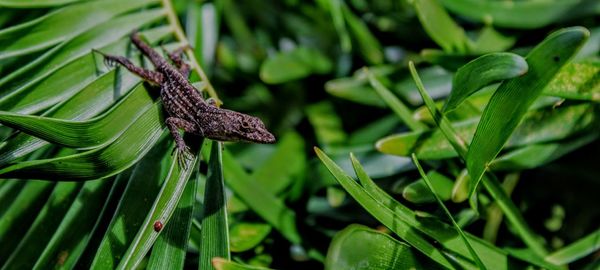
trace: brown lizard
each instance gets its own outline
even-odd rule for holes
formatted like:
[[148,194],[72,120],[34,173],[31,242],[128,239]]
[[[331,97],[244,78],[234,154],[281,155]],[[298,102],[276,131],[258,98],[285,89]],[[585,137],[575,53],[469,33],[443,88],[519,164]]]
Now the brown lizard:
[[215,106],[214,102],[204,100],[199,92],[187,79],[190,73],[190,66],[182,60],[181,55],[185,47],[168,54],[169,59],[174,63],[175,67],[141,39],[135,31],[131,36],[131,42],[155,65],[155,70],[149,70],[136,66],[125,57],[108,55],[101,53],[108,65],[118,63],[145,80],[160,87],[160,94],[163,106],[168,114],[165,122],[177,144],[175,150],[178,157],[191,158],[191,153],[178,129],[181,129],[190,133],[214,140],[225,141],[243,141],[261,143],[273,143],[277,140],[266,128],[264,124],[259,118],[230,110],[220,108]]

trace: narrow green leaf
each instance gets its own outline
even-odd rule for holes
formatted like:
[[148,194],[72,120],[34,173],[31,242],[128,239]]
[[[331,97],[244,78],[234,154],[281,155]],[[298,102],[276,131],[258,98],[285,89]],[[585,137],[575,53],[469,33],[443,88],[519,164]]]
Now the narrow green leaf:
[[516,37],[510,36],[506,36],[497,31],[490,25],[487,25],[480,31],[476,41],[475,41],[473,45],[473,51],[476,53],[485,53],[507,51],[514,45],[516,41]]
[[223,173],[222,146],[221,142],[212,142],[211,152],[210,150],[209,168],[207,173],[205,194],[204,197],[204,215],[202,219],[201,242],[200,250],[199,269],[210,269],[211,265],[211,260],[215,257],[222,257],[230,260],[229,235],[229,229],[228,224]]
[[584,237],[581,238],[575,242],[552,253],[545,258],[546,261],[559,265],[564,265],[575,261],[586,256],[595,252],[600,249],[600,229],[597,230]]
[[105,233],[96,250],[90,268],[93,269],[115,269],[122,258],[126,250],[134,238],[145,218],[147,213],[151,210],[152,205],[148,203],[156,198],[160,190],[168,168],[162,168],[161,164],[161,160],[170,161],[168,153],[172,150],[173,145],[166,142],[167,136],[163,136],[164,138],[136,165],[127,181],[127,186],[119,199],[119,204],[113,214]]
[[170,168],[165,180],[159,193],[156,197],[150,210],[132,242],[123,256],[116,269],[132,269],[138,267],[156,240],[162,228],[157,229],[156,222],[167,224],[176,208],[186,186],[186,184],[199,160],[199,154],[196,150],[195,158],[184,160],[183,168],[179,167],[177,158],[172,158]]
[[82,1],[87,1],[85,0],[30,0],[26,1],[18,0],[0,0],[0,6],[15,8],[36,8],[49,7],[65,5],[71,3]]
[[272,227],[270,225],[262,223],[254,223],[242,222],[233,224],[230,231],[230,236],[231,252],[242,252],[247,251],[257,246],[268,236],[271,231]]
[[142,158],[158,140],[163,131],[163,113],[162,106],[156,102],[150,109],[143,114],[116,140],[108,145],[81,153],[57,158],[25,161],[0,169],[0,176],[5,177],[44,179],[57,179],[73,181],[81,181],[112,176],[128,168]]
[[417,168],[422,178],[438,203],[443,209],[446,215],[451,221],[455,228],[459,234],[472,257],[479,269],[488,269],[483,263],[476,252],[471,245],[465,234],[460,227],[456,222],[450,212],[439,197],[436,191],[428,177],[423,170],[414,152],[411,157]]
[[21,241],[29,227],[22,224],[30,224],[34,221],[35,217],[46,201],[48,196],[55,185],[51,182],[43,181],[28,181],[21,190],[18,195],[10,204],[0,219],[0,239],[2,239],[2,245],[0,245],[0,263],[4,263],[8,258],[15,246]]
[[342,7],[344,4],[342,0],[329,0],[329,11],[332,17],[333,23],[340,38],[341,46],[342,51],[348,53],[352,50],[352,45],[349,34],[347,30],[342,10]]
[[600,60],[591,60],[586,62],[570,63],[565,65],[544,90],[543,94],[548,95],[555,96],[567,99],[586,100],[600,102]]
[[51,266],[57,268],[62,266],[69,267],[74,265],[85,247],[91,236],[91,232],[101,216],[105,200],[112,186],[114,181],[106,179],[102,180],[89,181],[84,184],[75,200],[62,220],[59,226],[44,250],[35,263],[34,269]]
[[[356,173],[362,185],[369,194],[373,198],[393,212],[397,220],[401,220],[413,228],[418,230],[439,242],[446,248],[461,255],[465,258],[469,258],[469,251],[465,246],[463,241],[453,227],[436,219],[430,218],[425,220],[419,215],[393,198],[374,183],[366,173],[357,159],[351,154],[351,159]],[[481,257],[485,262],[499,267],[506,268],[508,260],[504,252],[480,238],[467,234],[467,235],[475,250],[481,254]]]
[[[543,255],[547,253],[540,240],[528,226],[516,205],[512,201],[495,177],[492,175],[485,174],[482,180],[485,187],[495,200],[515,229],[529,248],[537,254]],[[417,85],[420,94],[430,112],[434,117],[436,124],[458,154],[464,160],[467,154],[467,145],[463,139],[455,132],[447,119],[436,107],[431,97],[427,94],[416,70],[413,62],[409,62],[409,67],[411,74]],[[470,196],[469,202],[473,210],[477,211],[477,203],[474,196]],[[533,264],[537,264],[537,257],[527,261]],[[485,254],[482,258],[487,258]]]
[[562,142],[538,144],[533,144],[518,148],[498,157],[490,163],[490,169],[499,171],[508,170],[512,171],[517,170],[521,170],[535,168],[551,162],[579,148],[592,142],[598,138],[598,133],[593,133],[580,137]]
[[600,4],[596,1],[563,0],[559,1],[491,1],[469,0],[441,0],[444,5],[450,10],[468,18],[483,22],[490,23],[496,26],[521,29],[530,29],[543,27],[550,24],[570,18],[577,18],[589,14],[598,13],[598,8]]
[[384,60],[384,56],[381,44],[379,43],[378,39],[375,38],[366,25],[361,19],[354,14],[352,12],[346,5],[342,5],[342,12],[348,26],[349,31],[353,36],[354,40],[357,44],[360,52],[364,57],[367,62],[374,65],[378,64],[382,64]]
[[83,184],[81,183],[63,182],[56,185],[44,207],[42,208],[26,234],[12,253],[10,257],[6,262],[4,268],[23,269],[31,269],[50,240],[79,192]]
[[425,125],[413,119],[411,110],[388,90],[372,73],[366,71],[368,75],[369,81],[371,85],[379,95],[388,105],[399,117],[408,127],[415,131],[421,131],[427,129]]
[[296,217],[295,212],[285,206],[284,202],[265,189],[261,186],[254,183],[251,176],[247,174],[243,167],[233,158],[226,150],[223,154],[223,169],[225,178],[227,184],[238,197],[250,208],[282,234],[289,241],[296,244],[301,242],[301,238],[296,227]]
[[[590,129],[597,125],[598,121],[595,118],[593,105],[585,104],[566,106],[544,110],[531,111],[527,113],[522,121],[505,144],[504,148],[511,148],[533,144],[562,140]],[[456,157],[457,153],[452,146],[446,139],[444,133],[439,128],[422,132],[409,132],[388,136],[377,141],[376,148],[383,153],[402,156],[409,156],[411,152],[415,152],[418,158],[424,160],[436,160]],[[454,131],[469,144],[477,127],[478,119],[472,119],[452,124]]]
[[[2,48],[0,55],[0,59],[4,59],[27,54],[47,48],[71,37],[79,35],[94,26],[105,21],[109,20],[117,15],[157,2],[157,0],[134,0],[130,1],[110,0],[104,1],[92,1],[85,3],[69,6],[58,10],[36,20],[28,22],[0,31],[0,48]],[[93,13],[88,16],[80,16],[80,14],[88,14],[88,10],[102,10],[102,12],[97,12]],[[23,35],[24,31],[29,34]]]
[[428,35],[446,52],[466,53],[469,49],[469,45],[470,41],[465,34],[464,30],[457,24],[454,21],[444,9],[442,5],[436,0],[411,0],[415,8],[420,21]]
[[365,226],[352,224],[337,233],[331,241],[325,263],[325,269],[329,269],[333,270],[338,269],[441,269],[441,266],[431,263],[421,262],[408,245],[398,241],[389,235],[376,231]]
[[304,142],[302,137],[298,133],[290,132],[281,137],[278,141],[277,148],[274,153],[267,158],[261,165],[252,172],[252,177],[256,183],[261,185],[273,194],[278,194],[296,181],[301,181],[306,169],[306,157],[304,151]]
[[314,73],[318,74],[322,74],[330,72],[332,68],[332,64],[328,58],[324,56],[321,52],[316,49],[300,46],[288,51],[279,53],[265,60],[261,66],[260,71],[260,78],[265,82],[271,84],[278,84],[304,78]]
[[153,247],[148,264],[148,269],[184,269],[184,265],[193,217],[194,208],[198,179],[198,177],[191,177],[187,184],[177,207],[174,212],[172,217],[169,222],[165,225],[162,233],[160,234]]
[[[136,76],[123,72],[108,72],[95,79],[94,81],[80,89],[76,89],[78,92],[71,97],[56,105],[42,115],[55,118],[75,120],[86,120],[104,111],[129,92],[132,87],[127,88],[127,83],[132,77],[139,81]],[[48,144],[47,142],[24,134],[18,134],[11,139],[0,145],[0,164],[6,164],[26,155],[43,146]],[[46,86],[53,86],[54,81],[59,81],[60,88],[73,82],[61,80],[65,78],[60,76],[58,71],[49,77],[50,83],[42,83],[39,89],[40,93],[38,98],[34,99],[33,106],[27,105],[24,110],[31,110],[35,111],[40,109],[38,105],[45,106],[45,99],[48,98],[49,92],[56,93],[56,89],[44,87]],[[85,60],[76,64],[75,70],[86,69],[94,66],[94,59],[91,57],[84,57],[74,61]],[[159,27],[157,31],[152,30],[148,31],[145,36],[155,39],[159,39],[165,35],[164,28]],[[31,93],[26,97],[19,100],[22,101],[33,95]],[[122,47],[123,53],[125,52],[125,46]],[[75,80],[82,80],[82,77]]]
[[[435,198],[428,188],[424,180],[422,178],[404,187],[402,192],[402,196],[408,201],[415,203],[424,203],[435,202]],[[427,175],[430,182],[437,194],[441,199],[445,201],[450,199],[452,193],[452,189],[454,182],[442,174],[435,171],[430,171]]]
[[347,135],[343,129],[341,120],[337,114],[336,115],[332,102],[324,101],[306,107],[306,113],[309,121],[313,127],[320,145],[331,145],[342,144],[346,139]]
[[[105,113],[97,117],[84,121],[73,121],[28,115],[17,114],[8,112],[0,111],[0,123],[22,131],[26,133],[52,143],[74,148],[89,148],[96,147],[114,140],[119,135],[138,118],[151,108],[159,96],[151,94],[147,88],[140,84],[117,104],[113,106]],[[129,75],[129,80],[122,82],[124,87],[128,88],[138,81]]]
[[[20,67],[0,80],[0,85],[10,89],[10,93],[0,99],[3,110],[21,108],[31,107],[36,103],[53,104],[50,102],[59,102],[69,93],[78,89],[74,85],[88,82],[96,77],[99,73],[98,66],[103,61],[94,59],[81,63],[90,54],[92,49],[100,49],[116,54],[125,54],[130,41],[127,37],[132,31],[152,22],[159,20],[165,15],[161,9],[154,9],[148,11],[122,16],[101,24],[74,38],[62,43],[38,57],[34,60]],[[149,37],[152,42],[165,36],[164,27],[159,27],[140,33]],[[88,72],[83,72],[77,69],[82,69]],[[33,96],[31,91],[35,91]]]
[[[398,218],[394,213],[394,211],[390,210],[386,204],[381,203],[371,196],[368,192],[345,173],[338,165],[319,149],[315,147],[315,151],[317,155],[330,172],[351,196],[360,203],[363,207],[383,224],[411,245],[437,263],[450,269],[457,268],[447,259],[445,255],[419,234],[413,231],[410,225],[403,220]],[[460,264],[464,267],[468,267],[468,264]]]
[[493,53],[484,55],[468,63],[457,70],[452,83],[453,89],[444,106],[443,112],[446,113],[455,109],[468,97],[485,86],[501,80],[509,79],[515,77],[520,76],[526,73],[528,69],[527,63],[523,57],[510,53]]
[[483,114],[466,157],[467,168],[471,176],[470,189],[470,197],[475,192],[476,188],[489,164],[497,155],[523,117],[529,107],[555,75],[583,45],[589,35],[589,31],[581,27],[573,27],[560,30],[550,35],[530,52],[526,58],[529,68],[529,72],[523,76],[506,81],[496,90]]
[[217,270],[272,270],[272,269],[264,267],[250,265],[246,265],[227,260],[228,259],[220,258],[214,258],[212,261],[212,266]]

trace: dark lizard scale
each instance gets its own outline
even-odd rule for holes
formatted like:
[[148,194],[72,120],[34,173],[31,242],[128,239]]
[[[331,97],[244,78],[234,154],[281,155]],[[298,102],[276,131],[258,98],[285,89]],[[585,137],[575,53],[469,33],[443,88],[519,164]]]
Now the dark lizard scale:
[[160,86],[160,94],[163,105],[169,117],[165,119],[166,124],[175,140],[177,153],[180,158],[180,153],[186,158],[190,157],[190,153],[178,129],[215,140],[226,141],[244,141],[262,143],[275,143],[275,138],[266,128],[261,120],[255,117],[226,109],[219,108],[203,100],[198,90],[193,87],[186,77],[189,75],[190,67],[182,61],[180,55],[184,49],[179,49],[169,55],[170,60],[177,66],[172,65],[153,49],[141,40],[137,33],[133,33],[130,38],[134,44],[145,56],[149,58],[155,67],[155,71],[143,69],[134,65],[125,57],[105,55],[105,60],[123,65],[127,69],[147,81]]

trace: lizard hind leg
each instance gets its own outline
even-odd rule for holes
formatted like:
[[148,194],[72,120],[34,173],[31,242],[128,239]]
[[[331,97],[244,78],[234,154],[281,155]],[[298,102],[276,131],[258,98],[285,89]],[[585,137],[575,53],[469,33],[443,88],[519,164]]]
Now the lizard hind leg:
[[165,122],[177,146],[174,148],[172,153],[175,153],[179,163],[180,167],[185,168],[186,161],[193,159],[193,155],[190,151],[189,147],[186,145],[184,140],[182,136],[179,132],[179,129],[182,129],[186,132],[194,132],[196,129],[194,123],[189,122],[183,119],[174,117],[168,117]]
[[191,70],[189,65],[183,61],[182,57],[181,57],[185,49],[192,48],[188,45],[186,45],[181,47],[170,53],[167,54],[169,58],[175,65],[179,70],[182,75],[186,78],[188,78]]

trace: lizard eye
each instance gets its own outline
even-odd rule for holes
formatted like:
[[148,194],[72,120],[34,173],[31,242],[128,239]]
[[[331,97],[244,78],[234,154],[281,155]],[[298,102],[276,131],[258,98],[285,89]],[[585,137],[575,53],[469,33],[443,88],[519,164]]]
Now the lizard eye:
[[246,129],[250,129],[251,127],[250,123],[248,121],[244,120],[241,123],[241,128]]

